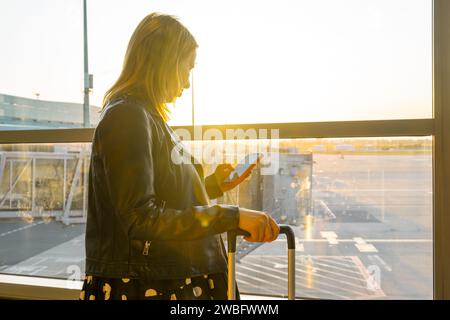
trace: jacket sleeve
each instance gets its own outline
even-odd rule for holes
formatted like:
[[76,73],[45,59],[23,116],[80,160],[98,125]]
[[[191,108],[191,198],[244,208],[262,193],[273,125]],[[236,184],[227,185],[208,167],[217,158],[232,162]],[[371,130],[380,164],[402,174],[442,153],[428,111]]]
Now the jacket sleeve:
[[[158,137],[152,128],[155,124],[153,119],[149,118],[144,110],[136,106],[116,106],[105,115],[102,125],[98,127],[99,150],[103,160],[108,192],[117,216],[125,231],[131,239],[148,240],[192,240],[238,228],[239,221],[239,207],[232,205],[214,205],[194,206],[179,210],[161,205],[156,196],[154,187],[155,177],[154,158],[159,156],[153,147],[163,137]],[[170,162],[170,154],[167,158]]]
[[215,199],[223,195],[223,192],[219,186],[216,177],[214,173],[205,178],[204,177],[204,173],[203,166],[199,163],[197,163],[197,160],[193,157],[192,156],[191,160],[197,172],[201,178],[201,179],[204,183],[205,188],[210,199]]
[[217,181],[215,174],[213,173],[205,178],[205,188],[207,192],[210,199],[215,199],[222,196],[223,192],[220,187]]

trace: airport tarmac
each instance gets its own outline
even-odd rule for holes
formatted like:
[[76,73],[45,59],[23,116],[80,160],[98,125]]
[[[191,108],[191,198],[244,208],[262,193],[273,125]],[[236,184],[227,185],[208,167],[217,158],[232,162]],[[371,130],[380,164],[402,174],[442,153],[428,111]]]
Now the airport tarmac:
[[[432,186],[431,155],[364,156],[314,155],[313,186],[313,201],[317,207],[314,218],[304,225],[294,227],[297,240],[296,259],[296,289],[298,297],[333,299],[431,299],[433,286],[432,235]],[[0,273],[29,275],[70,279],[84,274],[84,224],[74,224],[67,226],[53,220],[36,220],[27,222],[17,219],[0,219]],[[236,269],[239,289],[244,293],[283,296],[287,291],[287,254],[285,241],[281,238],[257,248],[239,262]]]

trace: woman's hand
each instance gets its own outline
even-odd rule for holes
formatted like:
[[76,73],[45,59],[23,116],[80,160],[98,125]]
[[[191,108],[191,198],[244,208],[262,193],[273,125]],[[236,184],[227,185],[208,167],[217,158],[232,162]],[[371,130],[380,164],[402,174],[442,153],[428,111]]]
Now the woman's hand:
[[233,182],[224,182],[234,169],[232,165],[227,163],[224,164],[219,164],[216,169],[214,173],[215,176],[220,188],[222,192],[226,192],[236,187],[243,179],[247,178],[250,174],[250,172],[246,173],[242,178]]
[[234,169],[231,164],[226,163],[224,164],[219,164],[216,168],[214,174],[216,178],[218,184],[223,193],[230,190],[234,188],[234,187],[238,184],[234,185],[231,183],[226,183],[225,181]]
[[250,233],[250,236],[243,238],[246,240],[252,242],[270,242],[277,239],[280,230],[279,227],[275,221],[271,216],[264,212],[252,210],[244,208],[239,208],[240,214],[239,228],[246,231]]

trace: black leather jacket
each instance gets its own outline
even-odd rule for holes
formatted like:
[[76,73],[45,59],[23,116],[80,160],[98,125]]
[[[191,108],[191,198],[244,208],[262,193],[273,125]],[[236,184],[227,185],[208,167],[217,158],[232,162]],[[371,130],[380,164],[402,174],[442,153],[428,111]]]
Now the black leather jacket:
[[88,210],[86,230],[86,274],[107,277],[118,277],[160,279],[181,278],[227,271],[226,255],[220,233],[237,228],[239,223],[239,207],[231,205],[211,205],[209,199],[222,195],[214,174],[204,179],[202,165],[172,161],[172,156],[176,158],[186,151],[177,136],[156,111],[146,108],[142,100],[127,96],[111,103],[107,106],[95,131],[92,147],[89,176]]

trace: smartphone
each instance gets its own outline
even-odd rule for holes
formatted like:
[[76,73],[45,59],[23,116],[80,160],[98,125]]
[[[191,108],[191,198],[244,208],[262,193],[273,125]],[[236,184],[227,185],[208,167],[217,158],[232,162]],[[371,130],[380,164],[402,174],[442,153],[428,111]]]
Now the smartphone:
[[243,176],[248,175],[250,172],[256,165],[263,156],[263,154],[261,153],[253,153],[246,156],[234,169],[230,174],[225,181],[225,182],[230,183],[228,182],[233,182],[239,179]]

